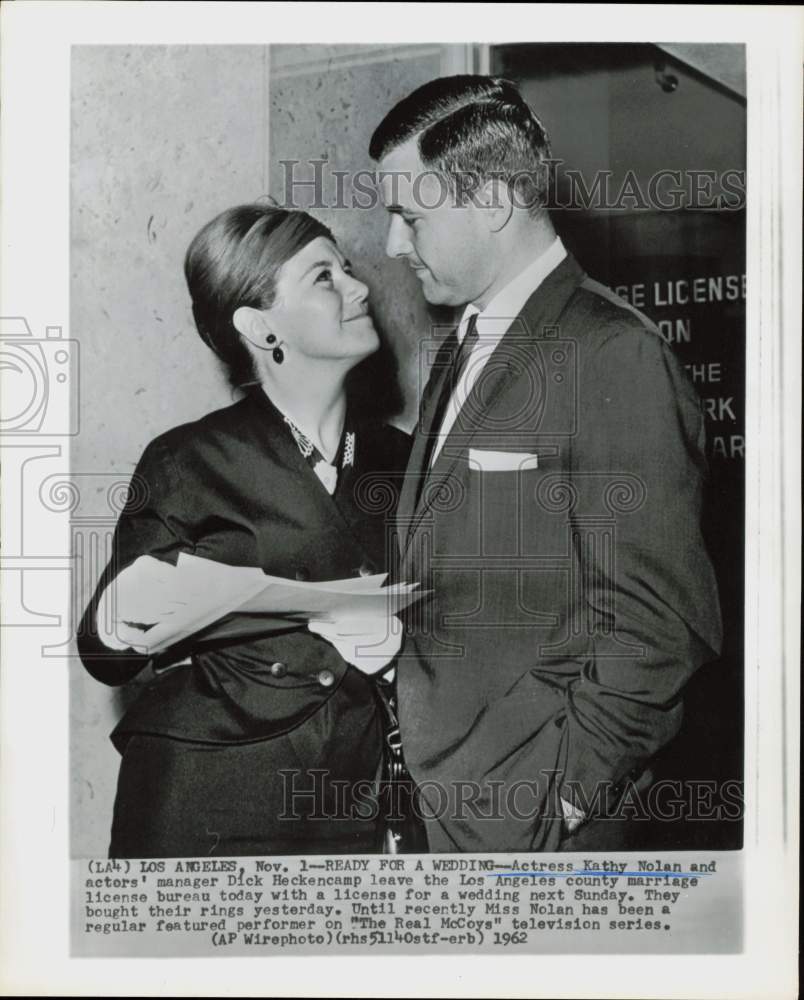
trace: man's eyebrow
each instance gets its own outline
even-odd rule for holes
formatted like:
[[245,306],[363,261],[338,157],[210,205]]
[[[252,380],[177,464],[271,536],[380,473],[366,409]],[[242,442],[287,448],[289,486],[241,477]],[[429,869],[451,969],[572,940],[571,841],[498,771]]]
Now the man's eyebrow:
[[398,204],[391,204],[386,206],[386,211],[393,214],[405,214],[410,215],[415,214],[415,210],[407,208]]

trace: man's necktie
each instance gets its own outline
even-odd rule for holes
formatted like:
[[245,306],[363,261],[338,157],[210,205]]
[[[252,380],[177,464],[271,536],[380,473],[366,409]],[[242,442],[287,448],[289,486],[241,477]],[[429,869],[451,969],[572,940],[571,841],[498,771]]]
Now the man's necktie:
[[477,328],[478,313],[474,312],[469,319],[464,337],[455,353],[443,385],[433,417],[430,429],[430,437],[423,469],[423,476],[429,470],[433,453],[450,398],[456,390],[473,350],[479,339]]
[[479,339],[479,335],[477,331],[477,322],[479,313],[474,312],[469,319],[463,340],[456,354],[454,365],[454,372],[451,378],[451,395],[457,387],[473,350]]

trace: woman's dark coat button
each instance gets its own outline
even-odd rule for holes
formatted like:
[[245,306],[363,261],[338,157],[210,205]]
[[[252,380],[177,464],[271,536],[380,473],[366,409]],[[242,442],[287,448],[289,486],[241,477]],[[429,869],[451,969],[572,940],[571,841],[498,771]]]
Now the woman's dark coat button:
[[271,675],[276,678],[284,677],[287,673],[288,669],[286,664],[282,662],[276,662],[271,665],[270,670]]
[[325,669],[319,672],[317,676],[318,683],[323,687],[329,687],[333,685],[335,681],[335,676],[332,671]]

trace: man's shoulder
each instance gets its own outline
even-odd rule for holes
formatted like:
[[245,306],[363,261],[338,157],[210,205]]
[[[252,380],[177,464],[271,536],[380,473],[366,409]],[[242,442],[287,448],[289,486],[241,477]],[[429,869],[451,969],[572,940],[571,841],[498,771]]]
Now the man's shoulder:
[[[548,316],[549,325],[535,336],[567,338],[583,345],[587,356],[594,353],[596,348],[608,347],[607,354],[629,348],[661,352],[666,345],[655,323],[606,285],[588,276],[572,254],[568,254],[527,302],[521,314],[526,323],[533,324],[531,331],[537,331]],[[538,311],[546,301],[548,305],[546,315]]]
[[697,394],[683,367],[681,360],[666,341],[653,321],[602,283],[585,276],[568,302],[560,320],[561,335],[577,344],[578,376],[588,384],[634,378],[638,372],[646,392],[657,390],[669,380],[677,397],[684,397],[697,408],[699,404]]
[[592,367],[609,363],[636,363],[653,367],[676,369],[680,367],[679,361],[653,321],[602,283],[585,276],[567,303],[558,322],[562,336],[574,341],[578,345],[580,359]]
[[566,313],[579,321],[586,320],[593,321],[598,328],[610,334],[621,332],[626,335],[650,333],[661,340],[661,336],[655,323],[647,316],[614,292],[611,288],[592,278],[585,276],[568,303]]

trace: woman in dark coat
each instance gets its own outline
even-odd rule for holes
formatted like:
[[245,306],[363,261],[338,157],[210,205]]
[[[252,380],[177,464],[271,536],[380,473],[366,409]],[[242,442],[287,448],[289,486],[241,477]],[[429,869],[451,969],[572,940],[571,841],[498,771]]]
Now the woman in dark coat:
[[[372,674],[390,662],[399,646],[399,629],[372,636],[326,637],[294,625],[258,638],[215,643],[189,639],[152,659],[133,650],[132,630],[167,607],[163,579],[138,593],[135,612],[110,599],[112,582],[142,555],[155,557],[168,580],[181,552],[233,566],[257,567],[274,576],[319,582],[387,570],[390,550],[389,513],[407,460],[408,436],[390,427],[365,422],[347,406],[346,379],[353,367],[378,348],[378,338],[367,309],[367,293],[327,229],[304,213],[257,205],[227,210],[202,229],[187,251],[185,271],[199,334],[227,366],[233,384],[251,386],[241,401],[163,434],[148,445],[136,469],[127,506],[116,529],[114,554],[78,631],[79,650],[88,672],[107,685],[125,684],[150,664],[154,674],[111,735],[122,756],[110,846],[111,857],[222,856],[288,853],[359,853],[380,850],[383,826],[373,797],[381,765],[384,717]],[[151,599],[155,614],[148,618],[139,609]],[[378,655],[360,659],[368,644]]]

